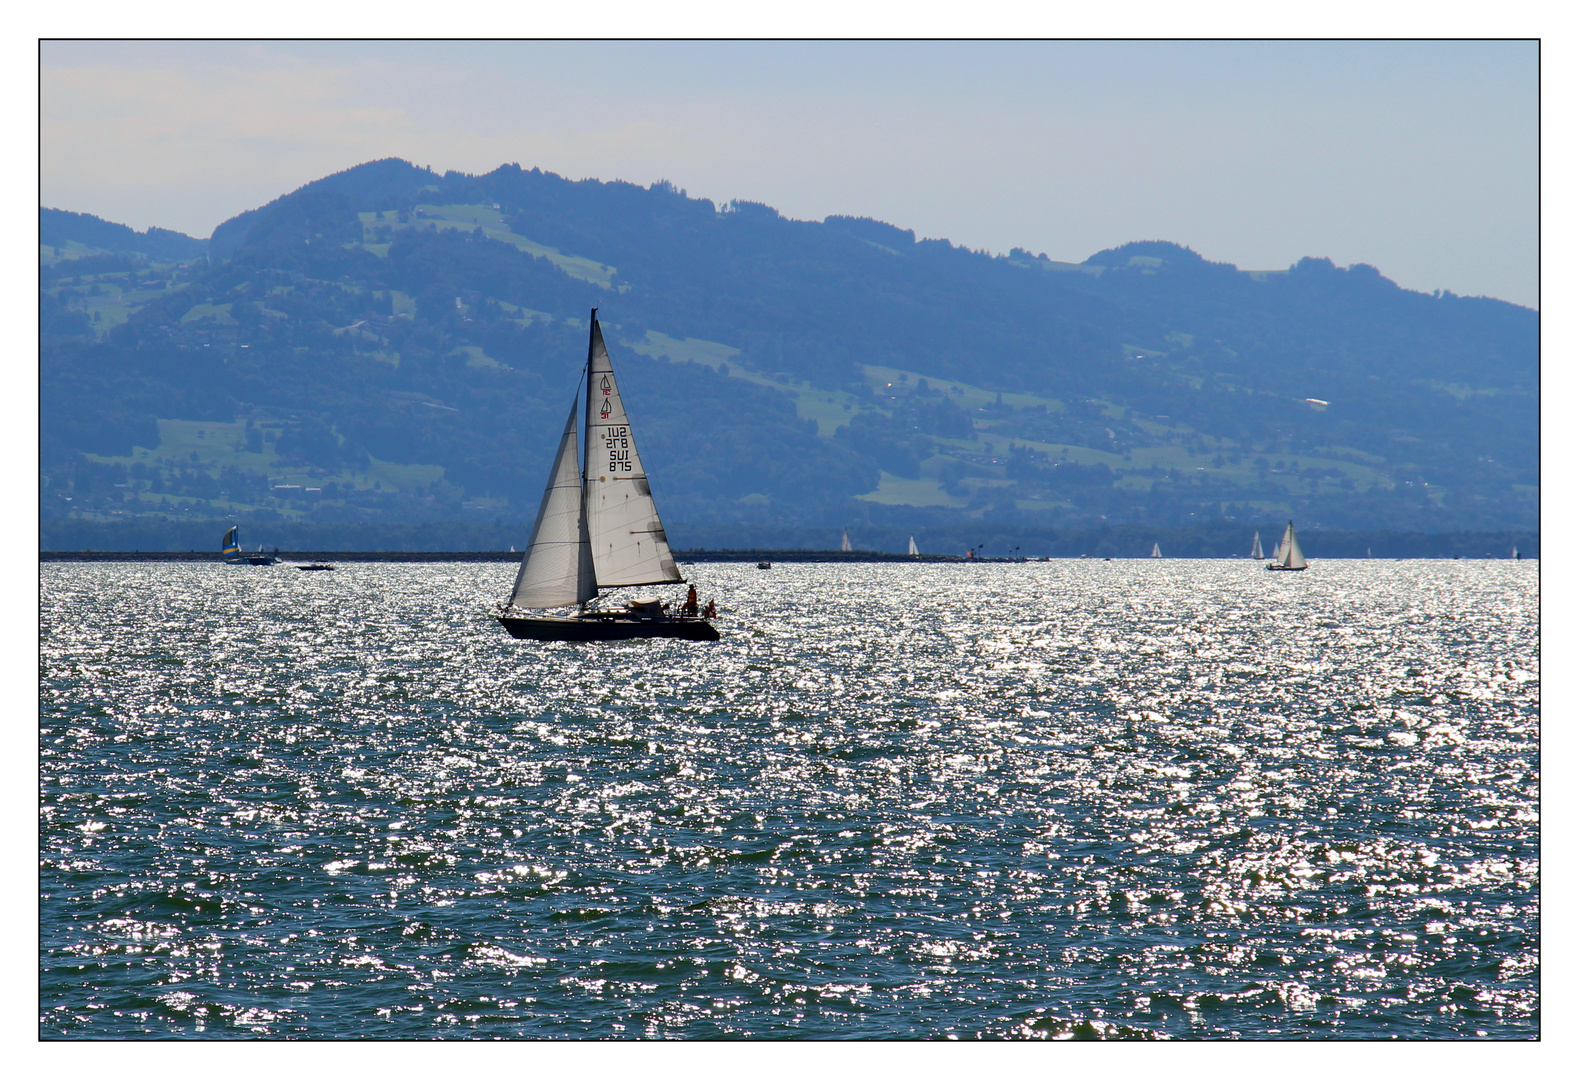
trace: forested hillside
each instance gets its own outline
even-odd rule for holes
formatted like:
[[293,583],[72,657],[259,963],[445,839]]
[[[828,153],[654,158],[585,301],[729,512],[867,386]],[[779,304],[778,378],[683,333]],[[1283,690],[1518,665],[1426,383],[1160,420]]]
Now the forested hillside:
[[996,258],[868,219],[787,220],[766,205],[695,200],[670,186],[574,181],[510,164],[486,175],[438,174],[388,159],[328,177],[223,224],[207,242],[158,229],[142,233],[83,214],[41,210],[42,516],[91,523],[142,518],[331,522],[530,521],[586,348],[586,311],[598,306],[660,503],[682,545],[684,525],[871,523],[904,528],[972,521],[1069,527],[1140,521],[1177,526],[1221,518],[1259,524],[1289,517],[1330,529],[1528,529],[1536,523],[1538,314],[1502,301],[1403,291],[1372,268],[1308,258],[1277,272],[1245,272],[1166,242],[1127,243],[1072,265],[1020,250]]

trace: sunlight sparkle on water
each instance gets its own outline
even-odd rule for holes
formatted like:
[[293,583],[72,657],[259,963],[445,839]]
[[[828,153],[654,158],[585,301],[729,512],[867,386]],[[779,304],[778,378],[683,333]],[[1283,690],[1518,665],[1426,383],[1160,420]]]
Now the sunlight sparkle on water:
[[333,575],[201,564],[42,565],[41,783],[41,1037],[1204,1037],[1533,1037],[1538,1034],[1537,565],[1527,562],[1323,562],[1304,574],[1268,574],[1246,560],[962,565],[689,566],[703,594],[719,597],[723,641],[538,644],[510,640],[486,614],[514,574],[507,564],[345,564]]

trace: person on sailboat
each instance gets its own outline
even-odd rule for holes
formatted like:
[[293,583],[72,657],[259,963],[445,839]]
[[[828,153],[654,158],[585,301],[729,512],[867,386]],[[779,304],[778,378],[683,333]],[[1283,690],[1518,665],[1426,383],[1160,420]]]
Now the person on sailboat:
[[715,602],[711,597],[702,614],[702,618],[710,620],[716,617],[717,611]]
[[697,615],[699,610],[697,593],[694,584],[689,586],[687,596],[681,610],[682,615],[691,616]]

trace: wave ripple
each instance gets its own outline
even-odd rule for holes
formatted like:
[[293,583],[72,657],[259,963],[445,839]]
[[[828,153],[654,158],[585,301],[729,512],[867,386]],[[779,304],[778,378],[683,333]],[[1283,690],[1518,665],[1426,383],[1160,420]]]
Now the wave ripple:
[[1303,575],[1269,575],[1246,562],[1133,562],[964,566],[696,566],[703,593],[719,595],[724,641],[545,645],[509,640],[485,614],[514,571],[500,564],[348,565],[331,575],[209,565],[47,564],[42,567],[41,778],[41,1037],[841,1038],[1532,1037],[1538,1036],[1538,753],[1537,568],[1528,562],[1326,563]]

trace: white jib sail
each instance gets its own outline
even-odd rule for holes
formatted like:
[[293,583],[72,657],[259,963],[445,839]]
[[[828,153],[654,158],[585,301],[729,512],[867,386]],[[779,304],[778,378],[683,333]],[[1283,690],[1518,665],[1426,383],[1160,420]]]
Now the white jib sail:
[[919,555],[919,551],[912,535],[909,539],[908,552],[909,555],[914,556]]
[[1286,531],[1283,542],[1280,546],[1282,557],[1281,565],[1291,568],[1303,568],[1308,565],[1299,545],[1292,522],[1290,522]]
[[1254,534],[1250,557],[1258,560],[1264,557],[1258,529]]
[[576,402],[573,398],[571,409],[510,599],[510,605],[522,608],[553,607],[586,602],[598,594],[582,501],[581,480],[577,459]]
[[594,310],[591,322],[588,371],[585,508],[598,586],[606,587],[657,584],[683,581],[668,545],[611,365]]

